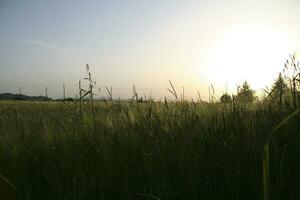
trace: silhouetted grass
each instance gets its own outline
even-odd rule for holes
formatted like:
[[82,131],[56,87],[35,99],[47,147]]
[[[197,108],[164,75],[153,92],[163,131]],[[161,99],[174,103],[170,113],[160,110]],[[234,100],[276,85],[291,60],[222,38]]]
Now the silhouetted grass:
[[[269,199],[298,199],[300,195],[300,115],[295,113],[288,121],[284,121],[295,110],[287,106],[279,110],[263,102],[248,105],[240,104],[229,104],[180,102],[177,97],[176,102],[148,102],[137,105],[126,102],[94,102],[94,113],[86,102],[82,102],[82,114],[80,114],[79,106],[72,103],[52,102],[44,103],[22,102],[0,102],[0,174],[12,184],[19,199],[157,199],[169,200],[192,199],[263,199],[266,191]],[[265,158],[267,138],[274,128],[283,121],[284,122],[268,140],[268,159]],[[263,161],[267,163],[267,178],[264,183]]]

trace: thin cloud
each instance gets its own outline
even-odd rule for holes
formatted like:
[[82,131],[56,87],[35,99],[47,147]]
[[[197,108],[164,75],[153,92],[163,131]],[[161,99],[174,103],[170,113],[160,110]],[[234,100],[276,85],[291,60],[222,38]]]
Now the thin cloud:
[[31,44],[37,46],[44,47],[46,48],[55,50],[61,52],[66,53],[70,52],[68,50],[58,47],[42,41],[36,40],[32,40],[34,41],[27,41],[24,43]]

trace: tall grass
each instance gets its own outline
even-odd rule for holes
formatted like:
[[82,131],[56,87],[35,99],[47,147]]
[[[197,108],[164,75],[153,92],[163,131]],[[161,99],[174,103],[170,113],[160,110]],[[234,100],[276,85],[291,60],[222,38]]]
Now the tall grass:
[[168,199],[297,199],[300,194],[300,131],[299,114],[294,112],[293,106],[283,105],[280,111],[265,101],[247,105],[236,103],[232,104],[208,103],[180,101],[172,82],[170,90],[177,97],[176,102],[168,101],[164,103],[151,101],[135,104],[120,101],[102,102],[93,101],[93,108],[89,102],[82,101],[81,113],[78,105],[72,103],[50,102],[45,103],[0,101],[0,174],[15,187],[14,193],[20,199]]

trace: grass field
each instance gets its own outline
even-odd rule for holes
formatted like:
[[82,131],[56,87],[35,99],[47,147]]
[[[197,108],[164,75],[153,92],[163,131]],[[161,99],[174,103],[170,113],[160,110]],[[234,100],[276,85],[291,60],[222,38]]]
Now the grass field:
[[[55,102],[25,102],[1,101],[0,106],[0,170],[2,187],[6,186],[17,199],[130,199],[134,200],[143,199],[170,200],[189,199],[193,200],[220,199],[298,199],[300,195],[300,117],[298,113],[289,118],[287,117],[296,110],[286,106],[279,111],[277,107],[263,102],[247,105],[213,103],[171,102],[148,102],[139,104],[126,102],[94,102],[94,113],[89,102],[84,102],[81,114],[78,106],[73,103]],[[286,120],[269,138],[266,152],[267,137],[282,120]]]

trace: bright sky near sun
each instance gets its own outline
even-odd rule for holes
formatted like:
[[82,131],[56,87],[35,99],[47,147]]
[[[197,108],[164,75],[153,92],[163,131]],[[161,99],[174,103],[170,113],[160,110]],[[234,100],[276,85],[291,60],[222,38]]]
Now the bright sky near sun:
[[[204,99],[208,99],[208,86],[213,84],[218,94],[225,92],[234,92],[237,85],[247,80],[254,89],[259,92],[261,88],[271,84],[281,70],[288,55],[300,49],[300,0],[247,0],[99,0],[95,1],[55,0],[25,0],[21,1],[13,0],[0,0],[0,92],[17,92],[20,86],[23,93],[38,95],[43,93],[44,87],[48,87],[50,96],[55,97],[61,96],[61,84],[66,83],[69,95],[73,95],[79,79],[85,75],[85,64],[89,63],[93,75],[99,87],[110,86],[114,88],[130,88],[134,84],[139,88],[148,88],[143,93],[159,98],[163,95],[169,95],[166,88],[170,79],[177,88],[185,87],[186,95],[194,97],[198,89]],[[130,96],[129,89],[127,94],[121,89],[115,93],[120,97]]]

